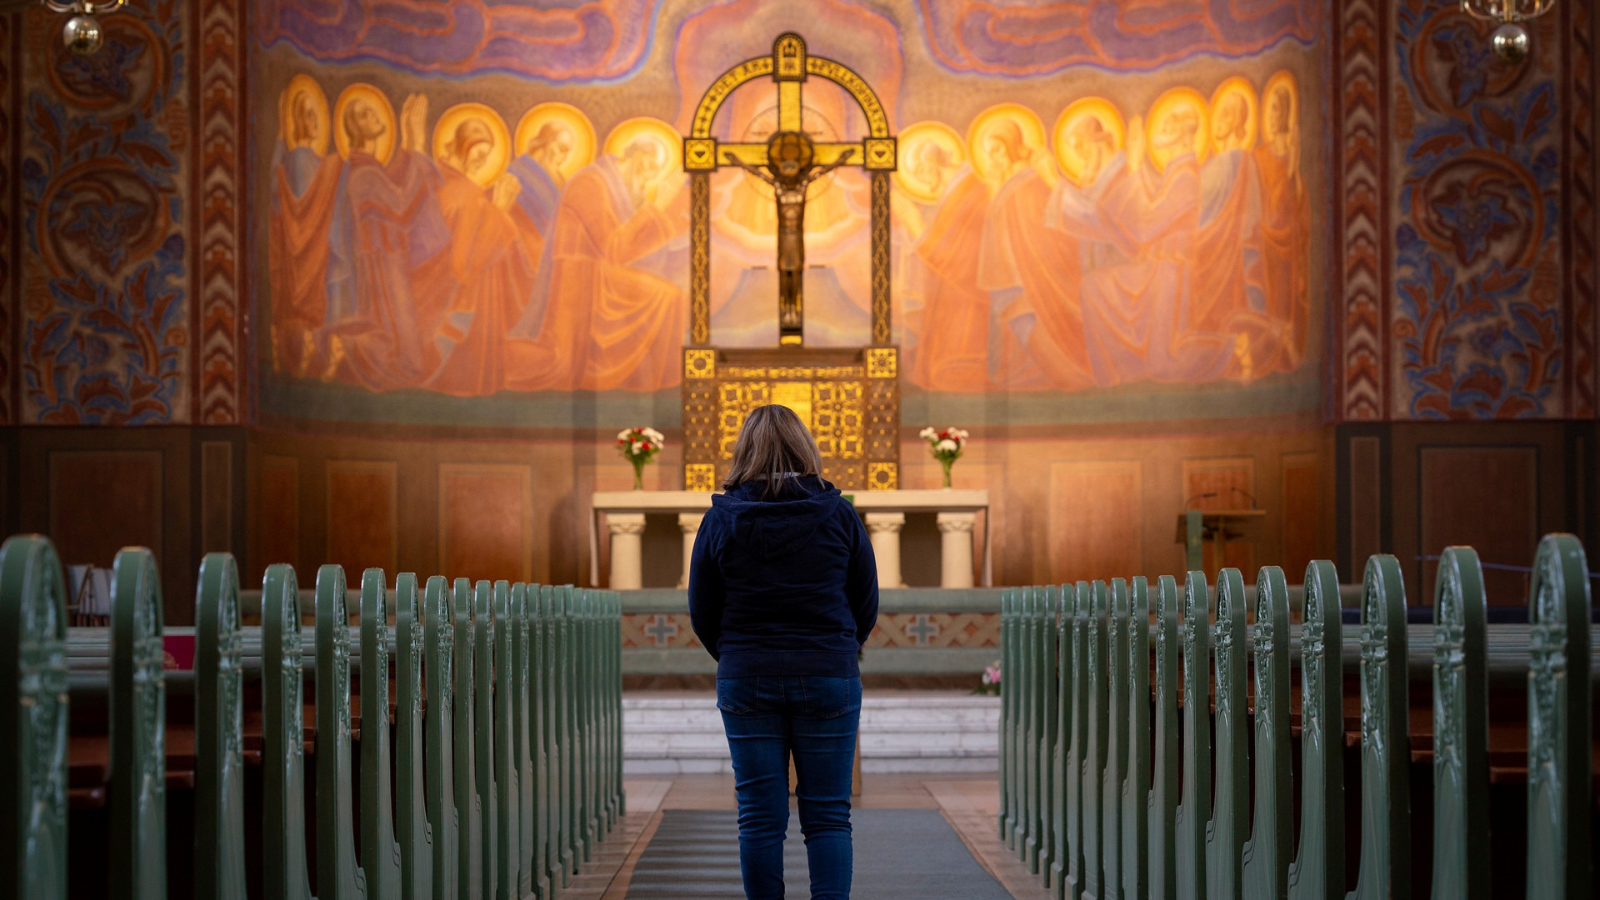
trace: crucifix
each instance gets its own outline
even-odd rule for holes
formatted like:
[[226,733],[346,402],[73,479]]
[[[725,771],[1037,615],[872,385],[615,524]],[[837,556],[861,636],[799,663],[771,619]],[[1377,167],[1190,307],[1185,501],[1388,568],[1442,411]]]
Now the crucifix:
[[[788,32],[775,38],[770,54],[744,60],[723,72],[705,90],[683,141],[683,164],[690,177],[690,330],[683,358],[684,486],[691,491],[713,491],[746,415],[753,407],[774,402],[795,410],[815,434],[829,479],[850,490],[893,490],[899,485],[899,357],[891,326],[890,180],[897,163],[897,144],[886,109],[863,76],[836,60],[810,55],[800,35]],[[808,187],[841,166],[860,166],[871,185],[870,246],[871,332],[863,347],[806,346],[804,338],[805,211]],[[712,175],[723,167],[735,167],[773,188],[777,215],[776,244],[780,339],[776,347],[716,347],[711,338]],[[803,86],[812,79],[835,85],[856,101],[865,122],[865,134],[854,141],[818,141],[802,126]],[[771,80],[778,96],[775,132],[761,141],[722,141],[712,131],[725,100],[744,85]]]
[[779,311],[780,345],[797,345],[803,342],[804,215],[808,188],[814,182],[850,160],[855,148],[846,148],[831,162],[819,166],[815,161],[815,150],[811,138],[802,131],[778,131],[767,141],[765,167],[754,165],[729,152],[724,153],[726,161],[743,169],[773,187],[777,206],[777,267],[779,278]]
[[[860,76],[837,62],[809,55],[803,38],[790,32],[776,38],[771,56],[753,58],[730,69],[706,91],[684,144],[684,166],[692,177],[691,344],[709,344],[709,173],[724,165],[736,166],[772,186],[777,197],[780,346],[803,345],[804,208],[807,186],[842,165],[861,165],[872,177],[873,345],[890,343],[888,219],[889,176],[896,166],[896,144],[880,101]],[[770,78],[777,86],[777,130],[766,142],[721,142],[711,134],[712,122],[724,99],[738,87],[759,78]],[[859,141],[815,142],[802,129],[803,86],[811,76],[833,82],[856,98],[866,119],[868,135]]]

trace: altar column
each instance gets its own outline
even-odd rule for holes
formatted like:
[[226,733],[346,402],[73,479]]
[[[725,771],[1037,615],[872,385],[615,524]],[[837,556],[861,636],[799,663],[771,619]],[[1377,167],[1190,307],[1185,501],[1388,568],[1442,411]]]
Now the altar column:
[[698,531],[704,517],[704,513],[680,513],[677,518],[682,535],[682,554],[683,566],[678,588],[683,589],[688,586],[692,554]]
[[976,520],[975,512],[942,512],[937,514],[937,526],[941,536],[941,588],[970,588],[974,586],[973,569],[973,536]]
[[611,539],[610,590],[639,590],[642,586],[642,536],[645,526],[645,515],[641,513],[612,513],[607,515],[606,520]]
[[866,512],[864,517],[876,561],[879,588],[903,588],[900,543],[900,535],[905,523],[905,514],[901,512]]

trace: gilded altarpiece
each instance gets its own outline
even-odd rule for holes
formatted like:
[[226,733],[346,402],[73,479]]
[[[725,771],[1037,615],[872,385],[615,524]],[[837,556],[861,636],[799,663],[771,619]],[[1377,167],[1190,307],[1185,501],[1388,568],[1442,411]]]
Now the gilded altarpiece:
[[[691,344],[684,349],[684,489],[709,491],[717,489],[744,419],[755,406],[776,403],[792,408],[810,426],[824,458],[824,477],[846,490],[893,490],[899,488],[899,353],[891,341],[889,213],[889,179],[896,166],[896,144],[880,101],[862,78],[842,64],[808,55],[804,40],[791,32],[776,39],[771,56],[748,60],[726,71],[704,94],[684,143],[683,163],[691,178]],[[710,176],[728,156],[756,166],[768,162],[766,144],[718,143],[710,128],[720,104],[739,86],[759,78],[772,77],[779,89],[779,128],[799,130],[802,84],[812,75],[843,87],[861,106],[870,135],[858,143],[817,144],[814,151],[819,165],[845,157],[863,166],[871,176],[872,345],[859,348],[820,348],[794,344],[770,348],[717,348],[710,334]]]

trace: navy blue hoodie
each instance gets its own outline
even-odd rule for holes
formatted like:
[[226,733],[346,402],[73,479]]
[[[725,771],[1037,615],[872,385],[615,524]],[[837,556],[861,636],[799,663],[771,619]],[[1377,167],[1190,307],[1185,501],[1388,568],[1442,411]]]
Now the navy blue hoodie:
[[865,529],[853,506],[830,483],[813,476],[789,480],[777,498],[764,500],[765,481],[748,482],[716,496],[701,525],[693,549],[689,582],[689,603],[693,630],[718,664],[718,677],[778,675],[858,677],[858,652],[877,621],[878,595],[875,558]]

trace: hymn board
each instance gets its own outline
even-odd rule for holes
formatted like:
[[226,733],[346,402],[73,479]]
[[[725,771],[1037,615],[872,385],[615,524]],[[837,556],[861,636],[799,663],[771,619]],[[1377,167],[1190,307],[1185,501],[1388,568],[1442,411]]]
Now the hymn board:
[[[824,457],[824,476],[844,490],[893,490],[899,488],[899,388],[897,347],[891,343],[890,242],[890,177],[896,166],[896,141],[878,97],[859,75],[837,62],[809,55],[801,36],[789,32],[776,38],[771,55],[748,60],[728,70],[703,94],[684,144],[683,163],[691,178],[691,338],[684,350],[683,413],[686,491],[712,491],[718,488],[738,432],[751,408],[771,402],[789,406],[809,424]],[[778,252],[780,345],[772,348],[717,348],[710,336],[710,174],[724,164],[741,168],[772,185],[778,207]],[[871,176],[871,337],[869,346],[858,348],[806,348],[803,339],[804,202],[806,186],[838,165],[861,165]],[[721,143],[710,133],[713,120],[722,103],[738,86],[769,76],[778,87],[778,130],[766,143]],[[814,143],[802,128],[802,89],[809,76],[837,83],[858,102],[867,122],[869,136],[857,143]]]

